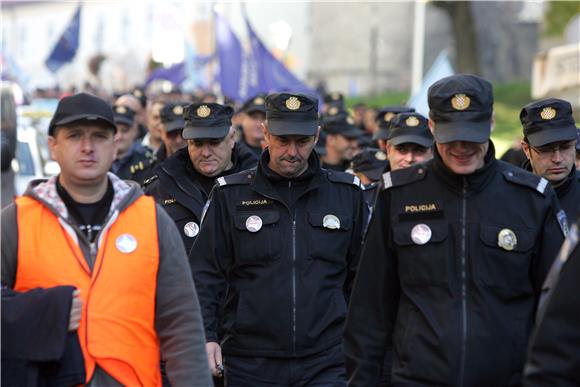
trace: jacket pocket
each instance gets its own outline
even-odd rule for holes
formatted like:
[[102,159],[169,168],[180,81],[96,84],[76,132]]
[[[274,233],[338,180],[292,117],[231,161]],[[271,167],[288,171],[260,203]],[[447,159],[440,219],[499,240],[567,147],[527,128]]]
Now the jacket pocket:
[[532,294],[532,288],[530,278],[531,250],[534,244],[534,233],[532,229],[518,228],[511,228],[498,225],[481,225],[479,235],[482,247],[479,253],[479,259],[474,260],[474,276],[482,285],[497,289],[508,295]]
[[309,253],[312,258],[335,262],[346,263],[346,253],[349,247],[353,220],[352,217],[331,212],[308,212],[307,216],[310,227],[309,238]]
[[446,242],[449,227],[447,222],[427,220],[421,223],[408,223],[393,225],[393,240],[397,251],[400,279],[403,284],[410,285],[431,285],[448,286],[448,279],[450,248]]
[[240,262],[251,262],[277,259],[280,253],[282,242],[279,233],[279,222],[280,216],[277,211],[259,211],[261,212],[238,214],[234,215],[235,238],[233,238],[236,257]]

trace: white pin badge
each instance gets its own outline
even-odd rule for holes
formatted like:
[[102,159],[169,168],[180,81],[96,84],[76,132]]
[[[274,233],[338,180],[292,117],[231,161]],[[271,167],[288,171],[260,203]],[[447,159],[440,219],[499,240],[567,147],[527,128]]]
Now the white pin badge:
[[249,217],[248,217],[246,221],[246,229],[251,232],[258,232],[262,227],[262,220],[259,216],[253,215]]
[[117,238],[115,242],[117,248],[120,252],[128,254],[129,253],[133,252],[137,247],[137,241],[133,235],[129,234],[123,234],[118,237]]
[[198,235],[200,229],[197,223],[193,222],[189,222],[187,223],[186,223],[183,229],[184,230],[184,234],[188,237],[194,237]]
[[412,228],[411,233],[411,238],[415,244],[420,245],[424,245],[430,240],[432,236],[432,232],[429,226],[425,224],[417,224]]
[[340,227],[340,221],[337,216],[336,216],[332,214],[328,214],[324,216],[323,221],[323,227],[330,229],[339,229]]
[[517,243],[517,238],[515,234],[512,230],[505,228],[507,229],[502,229],[498,234],[498,245],[504,249],[508,251],[512,250],[516,247]]

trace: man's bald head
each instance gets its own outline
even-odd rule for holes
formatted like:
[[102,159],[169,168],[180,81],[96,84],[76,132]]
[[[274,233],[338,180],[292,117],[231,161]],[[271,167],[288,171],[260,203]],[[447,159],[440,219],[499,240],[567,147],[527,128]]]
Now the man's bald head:
[[138,98],[131,94],[125,94],[121,96],[115,101],[115,105],[120,106],[124,106],[128,107],[134,111],[138,113],[142,111],[143,109],[141,104]]

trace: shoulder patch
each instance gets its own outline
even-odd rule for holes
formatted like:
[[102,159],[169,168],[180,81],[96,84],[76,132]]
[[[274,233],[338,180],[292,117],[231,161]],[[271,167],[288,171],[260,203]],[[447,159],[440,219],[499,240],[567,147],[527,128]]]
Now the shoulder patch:
[[219,177],[216,181],[217,185],[220,187],[228,185],[233,185],[250,184],[253,180],[255,174],[255,170],[247,170],[245,171],[239,172],[231,175]]
[[344,172],[334,171],[328,170],[327,173],[328,179],[331,181],[340,183],[353,185],[357,187],[361,188],[360,180],[358,176],[348,173]]
[[385,190],[394,187],[401,186],[425,179],[424,178],[426,174],[426,170],[425,166],[421,165],[412,166],[411,167],[387,172],[382,175],[382,189]]
[[503,171],[503,175],[506,180],[512,183],[520,185],[525,186],[538,192],[545,195],[545,190],[549,183],[546,179],[535,175],[530,172],[522,170],[508,169]]
[[154,175],[148,178],[143,181],[143,186],[145,186],[149,184],[158,179],[158,176],[156,175]]

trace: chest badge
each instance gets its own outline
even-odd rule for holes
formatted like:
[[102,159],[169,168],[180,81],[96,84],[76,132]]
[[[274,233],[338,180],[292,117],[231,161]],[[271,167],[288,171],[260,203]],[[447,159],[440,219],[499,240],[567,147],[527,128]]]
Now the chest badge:
[[123,234],[116,238],[115,244],[118,250],[123,253],[127,254],[133,252],[137,247],[137,241],[133,235],[129,234]]
[[194,237],[198,235],[200,229],[198,224],[194,222],[189,222],[187,223],[186,223],[183,229],[184,230],[184,234],[188,237]]
[[427,243],[431,239],[432,235],[432,231],[428,225],[424,224],[417,224],[412,228],[411,233],[411,238],[414,243],[418,245],[423,245]]
[[336,216],[332,214],[328,214],[323,217],[323,227],[330,229],[339,229],[340,227],[340,221],[337,216]]
[[512,230],[506,228],[501,230],[498,234],[498,245],[504,249],[508,251],[510,251],[514,249],[517,244],[517,238],[515,234]]
[[262,224],[263,224],[262,220],[259,216],[255,215],[251,215],[253,216],[248,217],[245,224],[246,224],[246,229],[249,231],[253,233],[257,232],[262,228]]

